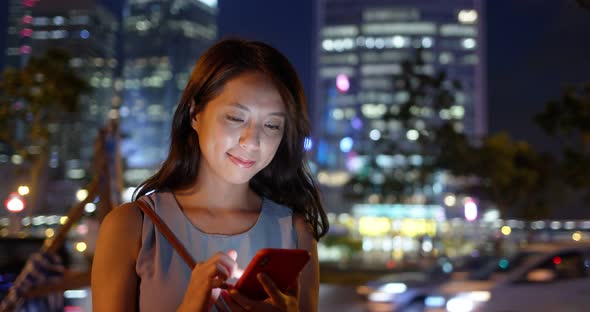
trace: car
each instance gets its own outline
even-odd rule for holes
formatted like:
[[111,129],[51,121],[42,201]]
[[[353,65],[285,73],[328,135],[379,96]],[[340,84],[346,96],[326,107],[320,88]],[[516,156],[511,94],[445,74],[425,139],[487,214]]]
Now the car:
[[[492,294],[495,293],[494,302],[505,301],[501,293],[496,293],[500,289],[523,278],[523,273],[541,263],[552,261],[556,257],[564,255],[572,248],[581,248],[585,245],[579,244],[572,245],[567,243],[539,243],[526,246],[513,255],[501,258],[494,264],[484,267],[481,271],[475,272],[466,281],[452,281],[442,284],[429,294],[424,301],[425,311],[430,312],[440,311],[461,312],[481,311],[487,307],[492,307]],[[501,309],[498,311],[537,311],[537,309]]]
[[510,311],[588,311],[588,299],[590,295],[590,245],[577,245],[575,246],[565,246],[558,251],[550,254],[519,270],[508,279],[491,290],[490,299],[478,310],[491,312]]
[[477,254],[467,256],[454,259],[441,258],[433,265],[429,268],[423,271],[411,272],[400,272],[388,274],[359,286],[356,288],[357,294],[367,300],[370,310],[373,305],[376,310],[401,311],[420,309],[416,306],[422,306],[425,297],[433,287],[450,279],[461,278],[475,267],[479,267],[483,263],[490,261],[489,256],[482,256]]

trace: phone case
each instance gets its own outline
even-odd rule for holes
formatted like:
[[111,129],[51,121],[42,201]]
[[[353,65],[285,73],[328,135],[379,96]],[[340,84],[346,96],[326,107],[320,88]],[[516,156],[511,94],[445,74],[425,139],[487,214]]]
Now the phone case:
[[272,280],[282,292],[286,291],[289,287],[294,284],[299,273],[309,260],[310,256],[308,250],[298,249],[279,249],[267,248],[259,250],[247,267],[240,279],[236,283],[235,288],[242,294],[254,300],[265,300],[268,296],[262,285],[257,278],[258,273],[264,273],[269,276]]

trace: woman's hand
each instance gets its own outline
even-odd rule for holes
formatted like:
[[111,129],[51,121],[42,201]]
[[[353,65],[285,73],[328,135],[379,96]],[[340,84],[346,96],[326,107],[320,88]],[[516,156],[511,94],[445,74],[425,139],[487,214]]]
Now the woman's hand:
[[208,311],[212,304],[211,291],[216,288],[227,288],[226,280],[234,275],[237,268],[237,251],[231,250],[226,254],[219,252],[214,255],[205,262],[197,263],[191,274],[190,282],[182,302],[177,311]]
[[220,300],[216,301],[216,307],[221,311],[228,311],[228,307],[230,312],[243,311],[250,311],[271,312],[279,311],[298,312],[299,310],[298,304],[299,290],[299,278],[297,278],[297,284],[292,286],[285,293],[281,292],[274,282],[269,277],[263,273],[258,273],[257,278],[262,285],[269,297],[263,301],[252,300],[242,295],[236,290],[232,288],[228,291],[222,291],[221,295],[226,306]]

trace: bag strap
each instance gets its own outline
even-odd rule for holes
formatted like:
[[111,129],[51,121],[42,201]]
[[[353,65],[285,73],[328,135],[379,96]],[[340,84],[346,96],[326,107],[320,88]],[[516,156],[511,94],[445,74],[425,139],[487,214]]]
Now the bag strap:
[[156,213],[153,209],[149,207],[146,203],[140,200],[136,200],[135,203],[145,215],[147,215],[152,222],[156,227],[164,236],[167,239],[174,249],[181,257],[191,270],[197,265],[195,261],[190,254],[169,228],[163,221]]

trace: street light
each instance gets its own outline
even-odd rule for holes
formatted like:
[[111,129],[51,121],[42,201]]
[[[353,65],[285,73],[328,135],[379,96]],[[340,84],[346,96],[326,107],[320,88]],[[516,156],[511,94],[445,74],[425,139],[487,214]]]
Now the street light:
[[26,204],[23,198],[17,193],[12,192],[5,201],[5,208],[10,212],[14,213],[18,213],[24,210]]
[[30,191],[29,187],[25,185],[22,185],[18,187],[18,194],[22,196],[28,195],[30,192]]

